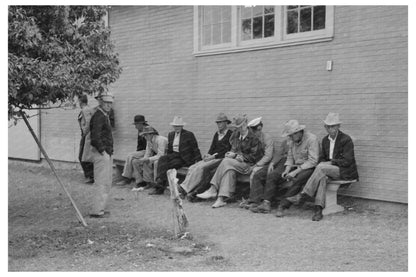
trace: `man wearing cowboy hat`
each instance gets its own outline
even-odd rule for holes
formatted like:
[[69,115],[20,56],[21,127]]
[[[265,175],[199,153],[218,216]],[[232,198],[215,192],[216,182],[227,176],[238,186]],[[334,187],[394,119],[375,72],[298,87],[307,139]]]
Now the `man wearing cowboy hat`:
[[249,209],[254,212],[258,212],[267,213],[271,211],[271,201],[277,191],[286,181],[290,181],[291,185],[284,194],[284,198],[280,203],[276,215],[278,217],[282,217],[284,210],[289,208],[292,203],[285,199],[287,197],[292,196],[298,193],[311,175],[319,159],[319,144],[316,136],[309,132],[305,131],[305,125],[300,125],[297,120],[289,120],[285,125],[282,137],[288,137],[288,155],[285,164],[285,169],[282,173],[280,170],[275,170],[267,176],[263,197],[263,201],[259,206]]
[[134,159],[133,162],[134,167],[138,170],[138,178],[143,182],[150,187],[154,186],[157,167],[158,162],[160,157],[166,154],[167,148],[168,139],[166,137],[160,136],[158,132],[154,128],[150,126],[145,126],[142,132],[140,132],[140,136],[144,137],[147,142],[145,153],[143,157],[138,159]]
[[319,163],[303,189],[302,192],[293,197],[289,197],[286,199],[295,204],[301,204],[310,197],[315,197],[315,213],[311,220],[318,221],[323,218],[322,211],[325,206],[325,199],[327,179],[358,180],[358,175],[354,152],[354,145],[351,137],[339,130],[341,122],[338,113],[329,113],[324,121],[324,126],[328,134],[322,140],[322,151],[320,156]]
[[168,134],[168,147],[167,154],[161,157],[160,157],[157,169],[156,185],[153,191],[148,194],[152,195],[163,194],[165,189],[167,186],[167,171],[173,168],[177,169],[185,166],[189,166],[201,160],[201,155],[196,138],[193,133],[182,128],[186,125],[181,116],[175,116],[173,122],[170,123],[174,130]]
[[137,144],[136,151],[132,152],[127,155],[122,175],[123,180],[117,183],[117,185],[128,185],[134,179],[137,187],[145,186],[147,184],[143,181],[142,174],[140,174],[141,169],[136,166],[137,164],[133,161],[140,159],[145,155],[146,143],[146,139],[140,134],[145,126],[149,126],[143,115],[135,115],[133,124],[138,131]]
[[108,114],[111,110],[114,98],[110,93],[100,93],[96,98],[99,103],[97,110],[92,117],[90,121],[90,133],[92,150],[91,151],[92,161],[94,165],[94,174],[96,191],[93,203],[93,207],[89,217],[99,218],[104,217],[107,212],[106,207],[112,183],[112,164],[113,144],[113,140],[110,120]]
[[224,113],[220,113],[217,117],[215,121],[217,125],[218,131],[214,134],[212,142],[207,154],[202,158],[204,159],[192,165],[188,170],[185,180],[180,184],[179,189],[182,197],[188,194],[188,199],[192,200],[196,200],[195,197],[196,194],[204,191],[209,188],[209,182],[213,175],[216,169],[227,152],[231,149],[231,145],[229,141],[232,131],[228,129],[228,124],[231,122]]
[[211,181],[211,187],[203,193],[197,195],[198,198],[207,199],[217,197],[216,202],[211,206],[214,208],[218,208],[226,205],[225,200],[231,197],[235,191],[236,183],[236,174],[250,174],[254,164],[260,160],[263,153],[259,140],[247,126],[247,119],[245,115],[234,119],[233,125],[236,129],[231,136],[230,140],[231,146],[231,151],[226,153],[224,158],[218,167]]

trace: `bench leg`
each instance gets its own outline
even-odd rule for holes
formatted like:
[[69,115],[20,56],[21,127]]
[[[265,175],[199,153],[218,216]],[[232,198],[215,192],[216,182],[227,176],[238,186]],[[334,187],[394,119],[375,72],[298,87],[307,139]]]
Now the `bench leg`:
[[340,185],[338,184],[332,184],[328,183],[327,188],[325,200],[325,207],[322,211],[323,215],[327,215],[344,211],[344,207],[341,206],[337,204],[337,192]]

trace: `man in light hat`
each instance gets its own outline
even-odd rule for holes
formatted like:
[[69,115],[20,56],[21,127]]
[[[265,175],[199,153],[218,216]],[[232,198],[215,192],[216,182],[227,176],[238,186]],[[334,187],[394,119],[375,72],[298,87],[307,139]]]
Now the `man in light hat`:
[[166,137],[160,136],[158,132],[154,128],[150,126],[145,126],[142,132],[138,133],[145,138],[147,143],[145,153],[143,157],[138,159],[134,159],[132,162],[138,173],[138,177],[146,186],[150,187],[154,186],[157,167],[158,162],[161,156],[165,155],[167,150],[168,139]]
[[288,155],[285,164],[285,169],[282,173],[280,170],[275,170],[268,175],[267,176],[263,197],[263,201],[259,206],[249,209],[253,212],[269,213],[271,210],[271,201],[280,187],[287,181],[291,181],[291,185],[284,194],[284,198],[279,204],[276,215],[278,217],[282,217],[284,210],[289,208],[292,203],[285,199],[287,197],[292,196],[298,193],[311,175],[319,159],[319,144],[316,136],[309,132],[305,131],[305,125],[300,125],[297,120],[289,120],[285,125],[282,137],[288,137]]
[[325,199],[327,179],[358,180],[358,175],[354,152],[354,145],[351,137],[339,130],[341,122],[338,113],[329,113],[324,121],[324,126],[328,134],[322,140],[322,151],[320,156],[319,163],[303,189],[302,192],[293,197],[289,197],[286,199],[295,204],[301,204],[306,201],[309,197],[315,197],[315,213],[312,218],[313,221],[318,221],[323,218],[322,211],[325,206]]
[[224,158],[218,167],[211,181],[211,185],[209,189],[203,193],[197,195],[197,197],[204,199],[214,198],[217,197],[216,202],[211,206],[214,208],[218,208],[227,204],[226,200],[234,194],[236,185],[236,174],[250,174],[254,164],[260,160],[263,154],[259,140],[247,126],[247,119],[245,115],[234,118],[233,126],[236,128],[230,139],[231,147],[231,151],[226,153]]
[[175,115],[173,122],[170,123],[174,130],[168,134],[168,147],[167,154],[161,157],[160,157],[157,169],[156,185],[153,191],[148,194],[153,195],[163,194],[165,189],[167,186],[167,171],[173,168],[178,169],[184,166],[189,166],[201,160],[201,155],[196,138],[193,133],[183,128],[186,124],[181,117]]
[[113,95],[109,93],[100,93],[96,98],[99,103],[97,110],[92,117],[90,121],[90,133],[92,150],[91,151],[92,161],[94,165],[94,174],[96,191],[92,210],[89,217],[101,218],[109,213],[106,208],[112,182],[112,165],[113,143],[112,131],[108,113],[110,112],[114,99]]
[[204,159],[196,163],[189,168],[185,180],[180,184],[179,188],[182,198],[187,194],[190,201],[195,201],[195,195],[209,188],[209,183],[215,171],[227,152],[231,149],[230,139],[232,131],[228,129],[228,126],[231,122],[224,113],[220,113],[217,117],[215,121],[217,125],[218,131],[214,134],[212,142],[207,154],[202,158]]
[[140,134],[145,126],[149,126],[143,115],[135,115],[133,124],[138,131],[137,144],[136,151],[132,152],[127,155],[122,175],[123,180],[117,183],[117,185],[129,185],[134,178],[137,187],[146,186],[146,182],[143,181],[142,175],[140,172],[142,169],[137,166],[141,163],[135,163],[134,161],[142,158],[145,154],[146,145],[147,143],[145,138]]

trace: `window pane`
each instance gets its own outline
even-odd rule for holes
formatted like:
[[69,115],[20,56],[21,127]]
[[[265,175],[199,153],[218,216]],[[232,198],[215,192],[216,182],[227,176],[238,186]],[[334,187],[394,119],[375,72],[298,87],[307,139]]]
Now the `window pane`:
[[254,6],[253,11],[253,17],[259,16],[263,15],[263,6]]
[[220,44],[221,42],[221,24],[214,24],[212,25],[213,29],[213,34],[212,38],[213,40],[212,44],[214,45],[216,44]]
[[274,13],[274,6],[264,6],[264,12],[265,14]]
[[222,42],[224,43],[231,42],[231,22],[227,22],[222,24]]
[[213,18],[212,21],[213,24],[220,23],[221,13],[221,7],[217,6],[213,6],[212,11]]
[[251,39],[251,19],[244,19],[242,22],[242,29],[241,27],[242,32],[241,36],[242,40],[246,40]]
[[231,6],[222,6],[222,18],[223,22],[230,21],[231,19]]
[[289,11],[287,14],[287,34],[296,33],[298,32],[298,12],[296,11]]
[[261,17],[256,17],[254,18],[253,19],[253,37],[254,39],[258,38],[262,38],[263,36],[263,18]]
[[311,31],[311,8],[307,8],[305,9],[301,9],[300,14],[300,32]]
[[325,29],[326,7],[325,9],[325,6],[316,6],[314,7],[313,26],[313,30]]
[[210,7],[204,7],[203,18],[203,25],[211,24],[212,20],[211,12],[212,8]]
[[211,25],[206,25],[208,26],[203,26],[203,30],[202,43],[204,45],[210,45],[211,43]]
[[251,13],[252,9],[251,7],[242,7],[241,11],[241,15],[242,19],[250,18],[251,17]]
[[294,5],[295,6],[287,6],[288,11],[290,9],[297,9],[298,6]]
[[266,16],[265,17],[265,24],[264,37],[267,37],[274,36],[274,15],[268,15]]

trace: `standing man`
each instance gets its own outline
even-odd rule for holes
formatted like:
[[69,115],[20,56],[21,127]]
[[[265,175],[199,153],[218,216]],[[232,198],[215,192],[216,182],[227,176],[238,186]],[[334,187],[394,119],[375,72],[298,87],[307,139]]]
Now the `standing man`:
[[325,198],[327,182],[328,178],[334,179],[351,180],[358,180],[358,174],[354,152],[354,145],[351,137],[339,130],[341,122],[338,113],[329,113],[324,121],[324,126],[328,134],[322,140],[322,152],[320,158],[320,162],[315,169],[312,175],[307,182],[301,193],[286,199],[295,204],[302,204],[309,197],[315,197],[315,213],[312,218],[313,221],[318,221],[323,218],[322,211],[325,206]]
[[289,120],[285,125],[282,137],[288,137],[288,153],[286,161],[284,164],[285,168],[283,172],[278,168],[272,171],[267,177],[263,197],[263,201],[259,206],[249,209],[253,212],[269,213],[271,210],[271,201],[275,194],[282,186],[286,181],[290,181],[291,185],[284,194],[284,198],[280,203],[277,210],[276,217],[283,217],[285,209],[288,209],[292,203],[285,199],[287,197],[292,196],[298,193],[311,175],[319,159],[319,144],[316,136],[313,134],[304,130],[306,126],[304,125],[300,125],[297,120]]
[[134,179],[136,183],[136,186],[140,187],[146,185],[142,178],[141,173],[140,175],[140,170],[134,162],[136,160],[143,158],[145,154],[146,145],[147,143],[145,138],[140,134],[145,126],[149,126],[143,115],[136,115],[134,118],[134,122],[133,124],[138,131],[137,144],[136,151],[132,152],[127,155],[122,175],[123,180],[117,183],[117,185],[128,185]]
[[163,194],[165,189],[167,186],[167,171],[173,168],[178,169],[184,166],[189,166],[201,160],[201,154],[195,137],[193,133],[182,128],[186,125],[181,116],[175,116],[173,122],[170,123],[174,130],[168,134],[168,146],[167,155],[161,157],[158,164],[157,171],[156,185],[153,191],[148,194],[153,195],[158,195]]
[[90,122],[91,138],[91,145],[92,147],[91,152],[94,168],[96,192],[93,204],[93,208],[90,217],[97,218],[101,218],[105,216],[105,214],[109,213],[106,208],[112,182],[112,165],[113,143],[112,131],[108,113],[109,113],[113,103],[114,97],[109,93],[100,93],[96,98],[99,103],[97,110],[92,117]]
[[89,137],[90,129],[90,120],[92,116],[95,112],[97,108],[90,108],[88,105],[88,99],[87,95],[83,95],[79,97],[79,103],[81,110],[78,116],[78,121],[81,131],[81,137],[79,151],[79,160],[85,176],[87,185],[94,183],[94,178],[93,163],[85,160],[85,158],[83,160],[83,156],[85,157],[84,152],[89,152],[90,146],[90,135]]

